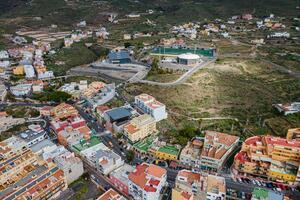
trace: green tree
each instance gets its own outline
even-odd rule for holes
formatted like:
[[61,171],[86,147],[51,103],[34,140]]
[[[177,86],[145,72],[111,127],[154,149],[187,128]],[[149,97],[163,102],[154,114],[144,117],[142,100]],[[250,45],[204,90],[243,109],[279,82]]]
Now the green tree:
[[129,150],[126,155],[126,158],[129,163],[133,161],[135,156],[135,152],[133,150]]

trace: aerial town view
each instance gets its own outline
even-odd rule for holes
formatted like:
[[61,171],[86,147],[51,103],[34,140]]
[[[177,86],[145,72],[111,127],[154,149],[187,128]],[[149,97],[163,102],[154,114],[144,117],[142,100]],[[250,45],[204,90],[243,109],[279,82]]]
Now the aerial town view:
[[0,200],[190,200],[300,200],[300,0],[0,0]]

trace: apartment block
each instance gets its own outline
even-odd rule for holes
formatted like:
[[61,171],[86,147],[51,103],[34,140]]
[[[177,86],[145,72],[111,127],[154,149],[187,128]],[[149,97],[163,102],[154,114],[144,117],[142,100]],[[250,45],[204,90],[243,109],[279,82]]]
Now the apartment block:
[[127,195],[129,195],[129,184],[128,186],[129,180],[129,174],[135,170],[136,169],[132,166],[127,164],[124,164],[124,165],[115,170],[110,173],[109,177],[114,186],[118,188],[121,192]]
[[56,163],[58,167],[64,171],[64,174],[66,177],[67,184],[69,184],[73,182],[79,178],[84,172],[83,165],[83,163],[81,159],[75,156],[75,154],[68,151],[65,151],[65,152],[59,155],[54,158],[54,163]]
[[278,181],[296,185],[299,185],[300,177],[299,169],[300,159],[300,141],[286,139],[277,137],[269,136],[255,136],[249,138],[243,143],[241,151],[235,156],[234,161],[234,168],[239,172],[245,175],[253,175],[261,177],[261,178],[270,179],[274,181]]
[[226,191],[225,178],[222,177],[199,173],[188,170],[180,170],[176,178],[175,186],[172,190],[172,200],[214,200],[218,199],[219,200],[225,200],[226,196]]
[[64,103],[62,103],[52,109],[51,112],[54,118],[57,119],[66,119],[70,117],[73,117],[78,116],[78,111],[71,105]]
[[205,137],[204,144],[201,155],[201,169],[203,170],[210,171],[214,171],[216,172],[220,170],[224,164],[225,161],[230,155],[237,146],[239,141],[239,137],[223,133],[212,131],[206,131],[205,133]]
[[188,143],[181,151],[180,156],[180,160],[181,164],[186,165],[184,166],[192,167],[195,169],[200,169],[201,161],[201,156],[203,145],[204,142],[199,138],[194,138],[193,140],[188,142]]
[[81,151],[81,153],[90,163],[92,165],[100,172],[105,175],[107,175],[114,170],[120,167],[124,164],[124,162],[120,156],[111,150],[102,143],[100,143],[96,145],[83,151]]
[[53,199],[59,196],[60,192],[67,189],[66,179],[63,171],[58,168],[53,162],[47,162],[37,159],[36,155],[27,147],[27,143],[17,137],[12,137],[4,141],[0,142],[0,199],[6,200],[17,199]]
[[216,176],[212,175],[208,175],[207,180],[207,181],[206,200],[217,200],[215,199],[221,200],[225,200],[226,198],[226,189],[225,178],[223,177]]
[[166,106],[160,102],[158,101],[153,97],[147,94],[142,94],[140,95],[135,97],[135,102],[136,106],[144,112],[152,116],[156,121],[157,122],[167,118]]
[[205,199],[205,195],[207,183],[207,176],[204,176],[199,173],[197,173],[187,170],[183,170],[179,171],[177,176],[176,179],[175,186],[172,190],[172,200],[192,200]]
[[154,118],[147,114],[144,114],[142,115],[132,119],[129,124],[125,125],[124,128],[124,135],[133,143],[139,140],[143,139],[148,136],[157,132],[156,127],[156,122]]
[[165,169],[158,166],[152,164],[142,163],[141,165],[137,166],[135,170],[129,174],[129,194],[135,199],[151,200],[156,199],[160,199],[160,194],[162,190],[162,189],[166,184],[167,172]]

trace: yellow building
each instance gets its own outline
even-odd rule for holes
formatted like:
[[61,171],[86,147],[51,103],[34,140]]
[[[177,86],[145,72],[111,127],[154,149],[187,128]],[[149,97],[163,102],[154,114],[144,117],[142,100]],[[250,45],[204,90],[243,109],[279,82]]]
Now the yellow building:
[[24,73],[24,66],[20,65],[21,66],[17,66],[17,67],[13,69],[13,74],[16,75],[23,75]]
[[130,141],[135,142],[144,138],[151,134],[153,134],[157,132],[156,127],[156,122],[154,118],[147,114],[145,114],[131,120],[129,124],[125,126],[124,127],[124,133],[125,135]]
[[275,181],[280,180],[286,182],[293,183],[297,186],[299,183],[297,177],[300,177],[299,171],[300,159],[300,141],[286,139],[277,137],[269,136],[256,136],[247,139],[243,144],[241,151],[235,156],[234,165],[235,169],[240,172],[259,176],[265,178],[270,178]]
[[177,160],[179,155],[179,149],[174,146],[166,145],[161,147],[156,150],[155,154],[156,158],[163,160]]

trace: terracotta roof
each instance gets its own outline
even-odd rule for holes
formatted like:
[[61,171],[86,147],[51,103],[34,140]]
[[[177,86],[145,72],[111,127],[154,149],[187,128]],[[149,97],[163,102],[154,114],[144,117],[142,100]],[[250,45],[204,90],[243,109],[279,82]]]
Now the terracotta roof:
[[132,134],[136,133],[139,129],[134,125],[130,123],[128,124],[125,126],[124,125],[124,129],[127,133]]
[[151,186],[146,185],[144,188],[145,191],[148,192],[156,192],[157,189]]
[[100,196],[97,200],[118,200],[122,199],[122,195],[121,195],[113,189],[111,187],[110,189]]
[[275,145],[291,147],[300,148],[300,141],[293,140],[289,140],[282,138],[270,136],[265,136],[263,137],[267,145]]
[[7,117],[9,115],[5,112],[0,112],[0,117]]
[[184,200],[190,200],[190,199],[192,195],[187,192],[183,191],[181,194],[181,195],[183,199]]
[[166,169],[163,168],[153,164],[150,164],[150,165],[147,170],[147,173],[155,177],[160,178],[167,173]]
[[184,177],[187,178],[187,182],[191,185],[196,181],[200,181],[201,175],[202,174],[192,172],[192,171],[185,170],[181,170],[180,172],[179,170],[178,176]]
[[231,146],[235,141],[239,139],[239,137],[223,133],[212,131],[206,131],[205,134],[205,139],[211,142],[215,142],[223,144],[227,146]]

